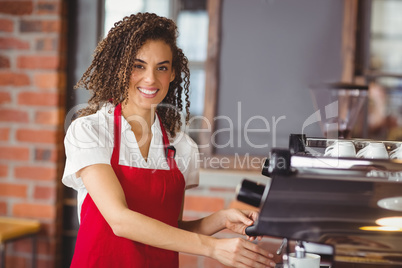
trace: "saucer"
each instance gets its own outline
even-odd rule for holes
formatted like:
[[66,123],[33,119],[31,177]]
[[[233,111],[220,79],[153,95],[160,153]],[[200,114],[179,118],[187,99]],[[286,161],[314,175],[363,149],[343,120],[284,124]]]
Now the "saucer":
[[382,199],[377,202],[377,205],[382,208],[395,211],[402,211],[402,196],[400,197],[396,197],[386,198]]

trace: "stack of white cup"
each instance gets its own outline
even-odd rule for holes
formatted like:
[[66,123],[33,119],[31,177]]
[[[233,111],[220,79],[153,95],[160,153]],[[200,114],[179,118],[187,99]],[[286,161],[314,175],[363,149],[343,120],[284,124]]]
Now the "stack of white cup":
[[357,152],[356,157],[360,158],[379,159],[388,159],[389,155],[387,150],[385,144],[381,142],[371,142],[363,148],[361,150]]
[[389,154],[389,158],[392,159],[402,159],[402,147],[400,144],[396,149],[392,150]]
[[369,142],[365,147],[361,149],[357,152],[354,144],[352,141],[336,140],[329,146],[325,149],[324,156],[339,157],[352,157],[374,159],[402,159],[402,144],[399,144],[395,149],[388,153],[387,149],[384,143],[377,141],[373,142]]
[[356,150],[354,145],[353,142],[349,141],[345,141],[337,140],[332,144],[325,149],[325,151],[324,156],[339,157],[356,157]]
[[290,253],[289,258],[289,264],[290,268],[319,268],[320,266],[320,262],[321,258],[320,255],[308,253],[305,254],[307,255],[303,258],[297,258],[295,254],[296,253]]

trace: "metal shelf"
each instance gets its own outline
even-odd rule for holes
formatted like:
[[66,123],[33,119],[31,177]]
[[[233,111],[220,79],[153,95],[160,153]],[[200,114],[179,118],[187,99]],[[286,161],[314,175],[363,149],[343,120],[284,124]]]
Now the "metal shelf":
[[359,150],[363,148],[368,144],[371,142],[383,142],[386,147],[388,151],[391,151],[402,145],[402,141],[383,141],[379,140],[363,139],[331,139],[323,138],[307,137],[306,140],[306,147],[325,148],[330,145],[334,143],[336,141],[349,141],[353,142],[357,150]]

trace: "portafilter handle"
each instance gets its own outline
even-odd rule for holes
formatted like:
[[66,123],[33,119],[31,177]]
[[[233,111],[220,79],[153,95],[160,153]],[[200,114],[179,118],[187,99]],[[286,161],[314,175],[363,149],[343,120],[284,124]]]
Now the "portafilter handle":
[[251,237],[255,237],[260,235],[257,230],[256,226],[255,225],[251,225],[251,226],[246,227],[245,231],[246,235],[250,236]]
[[259,207],[261,202],[262,196],[264,192],[265,188],[265,185],[246,179],[244,179],[241,184],[237,187],[236,191],[237,195],[237,200],[245,203],[255,207]]
[[[246,179],[244,179],[241,184],[239,184],[236,190],[237,200],[245,203],[255,207],[259,207],[262,199],[262,195],[263,195],[265,189],[265,185]],[[250,226],[245,229],[245,233],[249,236],[258,236],[259,234],[257,233],[256,226],[252,225],[253,226]]]

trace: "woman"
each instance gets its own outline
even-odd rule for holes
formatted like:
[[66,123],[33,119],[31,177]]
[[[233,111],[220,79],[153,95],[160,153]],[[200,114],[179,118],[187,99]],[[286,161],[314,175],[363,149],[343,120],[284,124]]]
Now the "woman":
[[211,257],[226,265],[237,267],[263,267],[275,265],[271,259],[273,255],[249,241],[240,238],[228,239],[217,239],[209,236],[225,228],[244,234],[245,228],[253,223],[257,216],[255,212],[235,210],[223,210],[201,219],[193,221],[182,221],[181,216],[185,189],[198,185],[197,146],[189,137],[180,131],[181,123],[183,84],[186,101],[187,123],[189,112],[189,72],[186,58],[176,44],[177,28],[173,21],[148,13],[141,13],[124,18],[114,26],[104,40],[99,43],[92,63],[77,85],[93,91],[88,107],[80,111],[80,117],[71,124],[65,138],[67,161],[62,183],[78,190],[78,208],[80,223],[72,267],[178,267],[178,251]]

